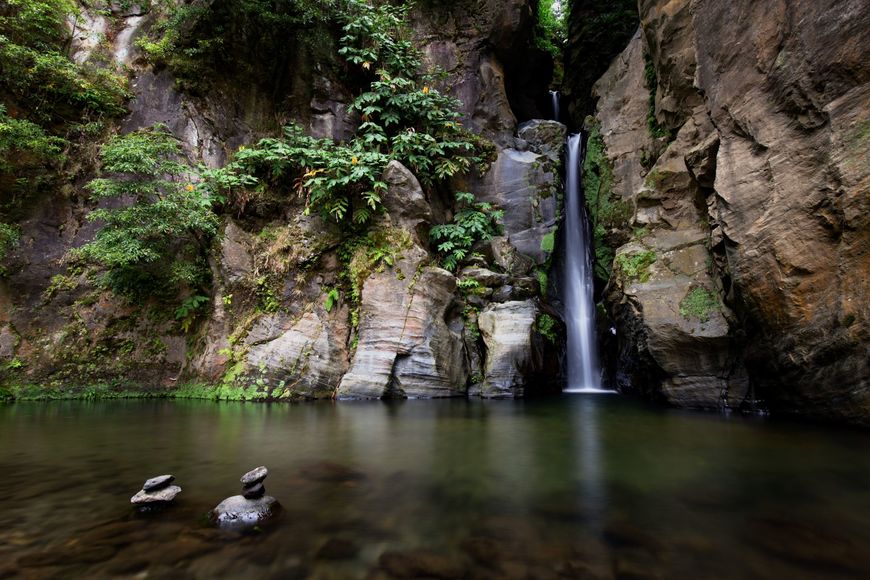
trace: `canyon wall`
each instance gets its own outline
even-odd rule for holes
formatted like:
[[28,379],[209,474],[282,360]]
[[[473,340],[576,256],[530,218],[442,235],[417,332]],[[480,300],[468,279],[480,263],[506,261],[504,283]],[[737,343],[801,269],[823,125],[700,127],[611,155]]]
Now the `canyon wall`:
[[[870,52],[870,11],[865,0],[840,0],[830,3],[778,1],[640,0],[640,29],[592,89],[597,105],[593,116],[573,119],[589,131],[586,185],[597,230],[598,254],[612,260],[612,273],[606,273],[605,304],[618,330],[618,352],[611,368],[621,389],[680,406],[703,408],[759,408],[867,423],[870,419],[870,144],[870,70],[866,57]],[[584,65],[581,56],[567,67]]]
[[[414,174],[399,163],[391,163],[385,174],[384,212],[372,227],[369,236],[390,252],[386,260],[354,273],[362,280],[357,304],[350,297],[343,270],[348,267],[343,227],[304,212],[304,200],[291,195],[247,209],[244,215],[223,215],[220,235],[209,256],[212,278],[207,308],[185,322],[174,305],[155,297],[131,301],[104,288],[92,268],[71,267],[68,251],[93,239],[97,226],[84,219],[98,204],[83,189],[94,168],[56,195],[31,201],[20,223],[20,242],[11,250],[5,275],[0,278],[0,373],[9,390],[63,396],[95,384],[107,384],[117,392],[209,394],[220,398],[261,399],[432,397],[457,396],[514,397],[559,387],[558,328],[541,335],[538,322],[548,311],[546,284],[553,238],[561,212],[560,166],[565,127],[553,122],[518,123],[539,115],[552,69],[550,57],[533,47],[534,4],[528,0],[507,2],[420,3],[411,14],[411,27],[426,60],[446,72],[437,87],[461,100],[462,123],[496,145],[492,170],[458,180],[454,186],[507,211],[502,235],[479,246],[457,273],[441,268],[427,231],[452,217],[452,193],[421,186]],[[281,124],[296,120],[313,136],[347,140],[361,120],[347,109],[357,87],[339,56],[317,48],[334,43],[337,32],[328,28],[287,34],[288,60],[263,61],[252,70],[245,59],[260,58],[254,46],[234,46],[235,60],[205,79],[174,76],[172,67],[155,65],[144,56],[140,41],[166,21],[159,8],[81,4],[70,50],[76,63],[100,58],[128,75],[133,99],[117,130],[124,133],[161,123],[178,139],[190,162],[214,168],[225,164],[239,148],[280,131]],[[303,36],[326,35],[315,43]]]

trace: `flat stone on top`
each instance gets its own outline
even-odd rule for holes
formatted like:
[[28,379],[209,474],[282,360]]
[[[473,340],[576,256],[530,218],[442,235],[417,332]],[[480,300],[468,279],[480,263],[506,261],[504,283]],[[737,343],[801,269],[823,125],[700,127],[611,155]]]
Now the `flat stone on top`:
[[263,481],[268,476],[268,469],[264,466],[260,466],[243,475],[240,481],[246,487],[250,487]]
[[167,486],[175,480],[175,476],[167,474],[154,477],[147,480],[141,489],[146,492],[152,492],[163,488]]
[[151,492],[141,491],[131,498],[131,504],[144,505],[159,502],[170,502],[183,490],[178,486],[173,486],[175,485]]

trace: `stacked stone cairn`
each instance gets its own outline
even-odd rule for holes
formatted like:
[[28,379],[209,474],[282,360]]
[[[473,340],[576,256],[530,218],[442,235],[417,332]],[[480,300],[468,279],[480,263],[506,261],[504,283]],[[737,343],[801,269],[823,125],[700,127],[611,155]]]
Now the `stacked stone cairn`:
[[268,474],[268,469],[264,466],[260,466],[243,475],[240,480],[243,485],[242,495],[238,495],[230,497],[221,502],[212,512],[212,518],[219,526],[229,528],[242,528],[258,524],[272,517],[277,511],[279,507],[277,500],[273,497],[265,495],[265,490],[263,483]]
[[131,503],[141,509],[152,509],[164,507],[171,503],[183,489],[176,485],[171,485],[176,477],[167,474],[154,477],[147,480],[140,491],[131,498]]

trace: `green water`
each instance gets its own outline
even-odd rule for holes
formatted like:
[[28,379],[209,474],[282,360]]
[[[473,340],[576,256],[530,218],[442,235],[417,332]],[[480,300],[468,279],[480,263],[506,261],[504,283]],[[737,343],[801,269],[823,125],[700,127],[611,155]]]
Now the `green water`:
[[[412,401],[401,403],[360,402],[284,405],[166,401],[16,403],[0,407],[0,578],[97,577],[199,578],[232,577],[333,579],[410,577],[473,578],[858,578],[870,575],[870,434],[860,431],[648,409],[615,396],[572,396],[536,401]],[[211,528],[203,515],[226,497],[240,492],[240,474],[262,463],[271,469],[265,488],[284,505],[280,518],[258,531],[238,536]],[[163,473],[174,473],[183,492],[171,510],[145,517],[133,513],[128,502],[146,478]]]

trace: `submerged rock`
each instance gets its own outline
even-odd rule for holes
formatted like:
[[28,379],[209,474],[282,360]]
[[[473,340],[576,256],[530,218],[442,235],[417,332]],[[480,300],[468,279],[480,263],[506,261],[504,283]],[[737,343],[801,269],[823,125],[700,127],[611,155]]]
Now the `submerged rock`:
[[279,505],[276,499],[270,496],[264,496],[258,499],[248,499],[242,495],[236,495],[223,500],[212,512],[213,519],[220,527],[246,527],[255,525],[267,520],[277,513]]
[[264,466],[260,466],[244,474],[240,479],[244,486],[242,495],[238,495],[227,498],[212,510],[211,515],[212,520],[220,526],[227,528],[245,528],[261,523],[275,515],[280,506],[274,497],[266,496],[263,482],[268,474],[268,469]]

